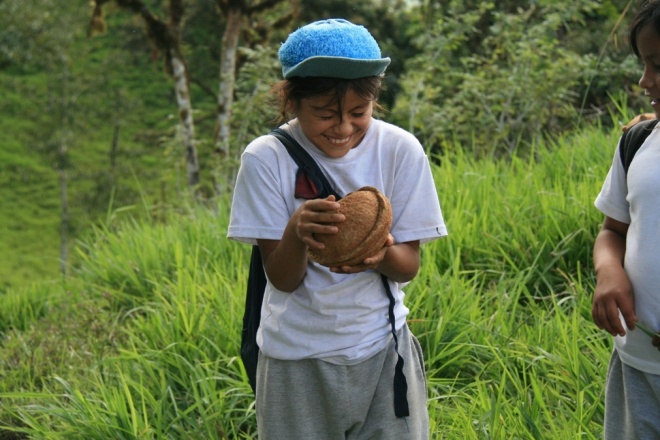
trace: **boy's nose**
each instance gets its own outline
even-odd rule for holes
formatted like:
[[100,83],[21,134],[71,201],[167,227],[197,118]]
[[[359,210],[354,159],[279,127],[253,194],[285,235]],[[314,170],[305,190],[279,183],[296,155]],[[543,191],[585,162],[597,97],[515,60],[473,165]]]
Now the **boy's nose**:
[[347,136],[351,134],[353,130],[353,127],[350,118],[344,117],[342,118],[341,118],[335,129],[336,133],[342,135]]
[[641,77],[638,83],[641,88],[646,89],[652,88],[654,84],[653,77],[649,71],[649,69],[645,68]]

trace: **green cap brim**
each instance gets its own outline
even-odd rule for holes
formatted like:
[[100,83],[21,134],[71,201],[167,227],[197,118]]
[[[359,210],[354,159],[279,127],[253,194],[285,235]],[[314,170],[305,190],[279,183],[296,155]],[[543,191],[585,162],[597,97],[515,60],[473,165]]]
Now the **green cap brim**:
[[282,69],[283,75],[285,79],[297,76],[300,77],[328,77],[346,79],[354,79],[373,76],[379,76],[383,74],[391,61],[389,57],[377,59],[360,59],[341,57],[315,56],[306,59],[292,67]]

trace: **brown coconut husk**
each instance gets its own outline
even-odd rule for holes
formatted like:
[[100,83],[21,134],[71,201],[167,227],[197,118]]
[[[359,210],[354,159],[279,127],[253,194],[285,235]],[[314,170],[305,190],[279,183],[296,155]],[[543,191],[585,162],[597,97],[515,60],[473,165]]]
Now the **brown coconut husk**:
[[339,228],[338,234],[324,234],[314,235],[316,240],[325,244],[325,249],[309,249],[308,254],[309,258],[324,266],[332,267],[357,265],[365,259],[375,254],[384,246],[391,228],[392,214],[390,202],[378,189],[370,186],[365,186],[339,200],[340,207],[339,212],[345,215],[345,221],[333,224]]

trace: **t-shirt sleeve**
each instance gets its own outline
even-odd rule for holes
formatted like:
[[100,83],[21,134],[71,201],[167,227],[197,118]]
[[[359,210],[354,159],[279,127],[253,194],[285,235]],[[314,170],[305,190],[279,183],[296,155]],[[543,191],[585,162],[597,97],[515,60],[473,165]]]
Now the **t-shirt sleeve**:
[[227,234],[228,238],[255,245],[257,239],[269,239],[276,240],[280,239],[293,211],[294,207],[289,207],[282,194],[282,184],[280,176],[284,173],[294,175],[293,170],[280,170],[281,165],[277,155],[263,140],[259,140],[247,147],[241,157],[241,162],[233,195],[229,225]]
[[397,242],[419,241],[424,243],[447,235],[447,230],[442,213],[440,203],[429,160],[419,142],[413,142],[410,146],[411,151],[403,157],[398,166],[391,197],[391,203],[398,208],[394,214],[393,221],[392,234]]
[[629,224],[631,220],[630,215],[630,207],[627,198],[628,189],[626,175],[621,162],[618,148],[617,147],[612,164],[601,189],[594,203],[597,209],[607,216],[618,221]]

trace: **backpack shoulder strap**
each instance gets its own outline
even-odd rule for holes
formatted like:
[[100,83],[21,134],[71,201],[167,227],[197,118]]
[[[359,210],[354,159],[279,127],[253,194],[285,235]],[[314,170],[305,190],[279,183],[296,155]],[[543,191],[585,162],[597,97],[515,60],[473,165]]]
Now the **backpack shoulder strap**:
[[640,122],[636,124],[626,131],[621,137],[619,145],[619,153],[626,175],[630,165],[636,153],[658,122],[658,119],[653,119]]
[[333,194],[338,201],[341,197],[333,188],[315,160],[294,138],[285,131],[276,127],[271,132],[286,148],[288,152],[303,173],[314,183],[318,191],[318,196],[323,198]]

